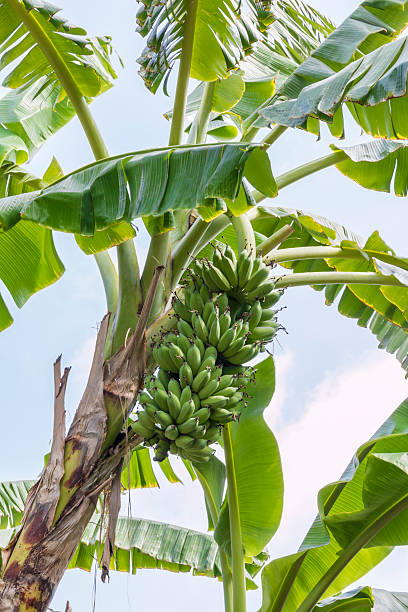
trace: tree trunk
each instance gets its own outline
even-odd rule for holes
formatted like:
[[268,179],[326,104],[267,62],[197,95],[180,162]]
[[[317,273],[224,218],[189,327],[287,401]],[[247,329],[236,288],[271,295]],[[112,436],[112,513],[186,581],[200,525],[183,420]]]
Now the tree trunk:
[[2,575],[0,581],[0,612],[38,612],[46,610],[92,516],[101,491],[111,490],[114,495],[109,542],[104,553],[104,578],[108,570],[119,504],[120,488],[117,484],[123,460],[128,450],[144,441],[136,435],[123,436],[123,427],[128,415],[135,403],[138,391],[143,385],[146,363],[146,326],[162,268],[157,268],[134,334],[108,361],[104,362],[104,351],[109,321],[109,314],[102,321],[98,334],[93,361],[87,385],[66,438],[64,400],[69,368],[61,375],[60,357],[54,364],[54,430],[50,457],[41,477],[28,494],[21,528],[2,554]]

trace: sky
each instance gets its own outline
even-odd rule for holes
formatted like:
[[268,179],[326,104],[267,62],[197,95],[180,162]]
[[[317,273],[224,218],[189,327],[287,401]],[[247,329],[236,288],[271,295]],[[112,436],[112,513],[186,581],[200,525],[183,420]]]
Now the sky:
[[[377,350],[374,336],[323,304],[322,295],[304,287],[287,291],[282,321],[288,331],[274,347],[277,370],[277,391],[265,417],[277,436],[281,451],[285,478],[285,505],[281,527],[268,548],[273,557],[294,553],[317,512],[316,495],[321,486],[338,478],[358,446],[368,438],[408,394],[408,385],[395,358]],[[56,235],[56,245],[67,270],[60,282],[32,297],[20,312],[14,309],[15,324],[0,335],[2,361],[1,380],[3,412],[0,442],[4,459],[0,465],[0,481],[35,477],[41,472],[43,456],[49,449],[52,427],[52,362],[62,352],[64,364],[72,365],[67,396],[68,418],[72,417],[86,380],[97,326],[105,311],[103,290],[93,259],[82,254],[69,235]],[[137,72],[135,60],[144,44],[135,32],[135,1],[125,0],[114,5],[106,0],[59,0],[66,17],[95,34],[110,34],[125,65],[114,88],[92,103],[92,110],[112,155],[164,144],[167,140],[169,126],[163,115],[172,102],[160,93],[153,97],[145,88]],[[77,570],[66,573],[51,607],[62,611],[68,598],[74,612],[105,612],[113,610],[157,612],[166,609],[177,612],[194,608],[198,612],[222,609],[222,586],[215,580],[152,570],[141,571],[134,577],[112,572],[110,584],[103,585],[97,576]],[[376,228],[399,255],[406,255],[407,201],[362,189],[332,168],[285,189],[273,205],[298,208],[332,218],[367,238]],[[185,485],[161,484],[160,490],[139,490],[131,494],[131,509],[134,516],[169,522],[204,531],[207,525],[199,484],[191,483],[181,464],[175,463]],[[54,154],[66,172],[89,162],[92,156],[76,119],[47,142],[30,166],[34,173],[43,173]],[[318,143],[312,135],[288,131],[270,153],[275,174],[326,153],[333,138],[326,135]],[[408,553],[403,549],[397,551],[359,583],[397,590],[408,590]],[[339,22],[357,6],[358,2],[314,0],[313,5]],[[146,237],[141,229],[136,242],[141,263],[146,253]],[[249,594],[249,612],[259,609],[261,590]],[[361,139],[359,131],[350,125],[348,140],[351,144]],[[126,513],[129,499],[125,494],[122,507]]]

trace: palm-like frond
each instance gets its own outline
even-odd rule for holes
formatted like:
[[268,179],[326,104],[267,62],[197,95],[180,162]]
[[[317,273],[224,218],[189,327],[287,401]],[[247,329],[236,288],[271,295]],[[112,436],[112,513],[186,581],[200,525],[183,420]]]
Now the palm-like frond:
[[[401,42],[395,40],[408,24],[407,0],[396,3],[392,0],[386,0],[380,3],[375,0],[369,0],[364,2],[301,64],[285,82],[267,109],[262,112],[263,117],[258,122],[259,126],[274,123],[279,123],[292,127],[301,127],[315,133],[319,133],[319,120],[329,121],[332,134],[336,136],[343,136],[344,130],[342,110],[339,106],[349,89],[357,83],[357,88],[363,84],[370,86],[363,92],[366,97],[370,90],[398,57]],[[390,132],[388,116],[382,119],[380,112],[376,118],[365,117],[368,112],[365,108],[359,121],[363,128],[376,136],[389,137]],[[391,79],[377,88],[375,95],[386,98],[399,95],[393,89],[394,83]],[[354,95],[353,102],[369,104],[370,100]],[[386,51],[378,49],[394,41]],[[352,110],[357,117],[361,114],[355,106]],[[388,65],[383,63],[384,58],[389,60]],[[391,137],[399,133],[397,129]],[[380,130],[375,124],[381,124]],[[370,104],[378,104],[378,100]],[[332,95],[334,99],[329,103]]]
[[[330,245],[342,246],[346,252],[349,247],[366,254],[359,259],[346,259],[315,258],[283,262],[280,264],[296,273],[309,272],[326,272],[338,270],[380,271],[384,263],[375,259],[375,253],[384,260],[390,257],[389,264],[393,261],[393,252],[376,233],[367,241],[340,225],[320,216],[308,214],[298,210],[267,207],[259,207],[252,222],[254,228],[259,234],[258,240],[271,235],[289,223],[295,231],[279,248],[284,249]],[[330,285],[325,288],[321,286],[314,289],[324,290],[326,305],[331,305],[337,301],[339,313],[349,318],[353,318],[360,326],[369,328],[376,336],[380,343],[379,347],[396,354],[404,370],[408,373],[408,321],[406,307],[408,290],[388,287],[366,287],[355,285]],[[408,260],[399,259],[400,273],[408,266]],[[223,230],[223,235],[227,236],[227,230]]]
[[59,81],[59,77],[22,18],[27,17],[41,33],[44,39],[50,43],[66,69],[75,80],[81,94],[89,101],[108,89],[116,76],[112,63],[112,45],[109,37],[90,38],[84,29],[71,24],[59,15],[60,9],[42,0],[20,2],[19,10],[23,14],[18,14],[8,0],[0,0],[0,68],[3,78],[2,86],[11,89],[0,101],[1,143],[12,138],[17,139],[14,149],[21,152],[19,157],[12,151],[1,159],[21,163],[25,162],[43,143],[49,137],[70,120],[76,114]]
[[[24,7],[52,44],[74,77],[83,96],[93,98],[110,86],[111,79],[115,76],[110,60],[112,50],[110,39],[106,37],[89,38],[85,30],[70,23],[59,15],[60,9],[42,0],[24,0]],[[3,86],[14,89],[24,85],[29,86],[39,79],[45,77],[44,87],[51,84],[61,90],[58,77],[32,35],[7,0],[1,0],[0,5],[0,66],[2,70],[8,69],[8,73],[3,81]]]
[[[254,45],[260,37],[260,30],[264,30],[274,19],[271,7],[273,3],[254,0],[198,0],[191,70],[191,77],[206,81],[211,81],[226,77],[228,73],[236,68],[243,57],[252,51]],[[186,0],[167,0],[163,2],[152,2],[147,6],[144,1],[137,15],[138,30],[141,35],[147,37],[147,45],[138,60],[141,67],[140,73],[146,85],[154,93],[165,78],[165,85],[175,61],[180,57],[186,17]]]

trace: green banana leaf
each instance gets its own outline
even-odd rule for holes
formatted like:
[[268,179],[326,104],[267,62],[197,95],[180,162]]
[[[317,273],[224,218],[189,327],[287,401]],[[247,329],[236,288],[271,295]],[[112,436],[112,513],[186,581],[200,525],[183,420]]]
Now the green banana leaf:
[[[275,387],[275,374],[273,358],[269,357],[256,366],[255,381],[249,384],[247,390],[249,396],[247,407],[243,410],[239,423],[231,424],[231,435],[233,451],[233,458],[236,476],[243,544],[245,555],[251,557],[260,554],[276,532],[281,518],[283,502],[283,478],[279,450],[275,438],[262,417],[273,396]],[[215,538],[219,545],[230,551],[230,538],[228,504],[224,503],[215,532]]]
[[[407,259],[395,258],[394,252],[375,232],[367,242],[344,227],[320,216],[307,214],[299,210],[267,207],[260,207],[250,213],[255,231],[265,239],[286,225],[291,225],[294,233],[280,245],[280,249],[320,246],[340,246],[345,249],[359,250],[362,259],[338,260],[314,259],[280,262],[282,266],[292,269],[294,273],[329,271],[335,269],[340,270],[350,266],[356,271],[360,269],[390,273],[393,269],[381,267],[387,262],[402,271],[406,269]],[[331,305],[337,301],[339,311],[342,315],[355,319],[360,326],[367,327],[376,335],[380,343],[379,347],[395,354],[405,371],[408,372],[408,330],[406,326],[407,316],[407,294],[404,288],[399,293],[388,287],[365,287],[353,285],[328,285],[324,291],[326,305]],[[383,261],[379,261],[376,257],[380,257]],[[321,286],[314,289],[322,290]]]
[[366,188],[389,193],[393,192],[398,196],[406,196],[408,192],[408,169],[407,165],[408,151],[406,141],[375,140],[350,147],[332,146],[333,151],[342,150],[347,155],[348,159],[336,165],[341,173]]
[[[122,487],[126,490],[141,488],[148,488],[159,487],[159,483],[153,469],[150,452],[148,448],[137,447],[131,454],[129,459],[122,472],[121,479]],[[169,458],[157,464],[156,464],[170,483],[181,483],[181,481],[174,471]]]
[[[297,553],[271,562],[262,572],[263,596],[262,612],[280,609],[286,612],[297,610],[327,572],[331,572],[332,581],[327,583],[327,589],[319,598],[334,595],[364,575],[390,553],[395,545],[401,545],[408,539],[405,504],[408,504],[405,465],[407,460],[408,438],[408,400],[405,400],[369,441],[359,448],[340,480],[322,489],[318,498],[319,514]],[[365,525],[355,538],[360,520],[364,516]],[[351,561],[346,565],[345,556],[349,552]],[[285,600],[282,608],[276,607]],[[401,502],[400,508],[395,506]]]
[[[355,67],[362,62],[368,67],[372,56],[372,66],[375,71],[374,57],[381,57],[380,63],[389,51],[384,56],[379,48],[396,39],[408,23],[407,1],[402,0],[397,3],[392,0],[366,0],[358,7],[353,12],[293,73],[283,84],[274,103],[261,112],[262,116],[256,124],[260,126],[276,122],[293,127],[300,127],[319,134],[319,120],[329,121],[329,126],[333,135],[339,137],[344,135],[343,113],[338,104],[329,111],[330,117],[321,111],[320,104],[318,113],[308,113],[307,109],[311,107],[321,91],[327,87],[327,93],[322,101],[322,108],[326,108],[327,100],[331,90],[335,97],[341,98],[340,91],[334,95],[334,81],[341,90],[341,80],[349,81],[348,75],[353,73]],[[376,131],[377,136],[389,137],[384,133],[379,133],[376,122],[381,124],[380,132],[384,129],[382,115],[390,115],[385,103],[375,108],[375,112],[352,105],[348,105],[364,129]],[[392,93],[385,89],[383,97],[391,97]],[[302,117],[293,117],[298,111]],[[382,73],[372,82],[373,86]],[[357,61],[350,67],[352,60]],[[397,41],[391,45],[399,45]],[[383,75],[386,69],[384,65]]]
[[174,147],[119,156],[96,162],[67,175],[41,191],[13,198],[0,200],[0,223],[9,227],[21,217],[52,229],[90,236],[122,221],[130,221],[139,216],[158,215],[177,209],[191,209],[199,205],[209,206],[218,198],[225,198],[234,202],[238,192],[246,161],[258,145],[233,144]]
[[[0,278],[10,293],[14,301],[19,308],[36,292],[50,285],[60,278],[64,271],[63,265],[56,252],[51,231],[34,223],[20,219],[18,209],[14,205],[16,201],[20,204],[31,199],[31,193],[46,186],[47,182],[34,176],[20,167],[9,163],[0,166],[0,193],[2,197],[3,207],[0,206]],[[12,324],[13,319],[2,297],[0,295],[0,331]],[[52,162],[45,175],[52,176],[52,168],[56,163]]]
[[406,87],[408,71],[408,39],[405,37],[390,43],[353,62],[335,74],[303,89],[297,98],[273,104],[262,109],[260,113],[268,124],[276,123],[290,127],[307,127],[308,118],[322,120],[332,124],[337,111],[341,112],[342,103],[346,103],[354,118],[365,131],[373,136],[391,139],[406,138],[408,134]]
[[[24,7],[31,17],[42,30],[55,48],[74,78],[83,96],[93,98],[111,86],[111,79],[115,77],[110,58],[112,52],[110,39],[106,37],[89,38],[85,30],[70,23],[59,15],[60,9],[42,0],[24,0]],[[2,83],[4,87],[15,89],[22,86],[29,87],[39,79],[46,78],[41,87],[52,84],[62,97],[58,78],[39,46],[18,15],[7,1],[0,1],[0,18],[1,68],[9,70]]]
[[372,591],[368,586],[363,588],[358,588],[346,593],[326,599],[318,603],[313,610],[313,612],[368,612],[372,610],[374,603],[374,596]]
[[[180,527],[148,520],[133,518],[119,517],[116,530],[114,554],[111,561],[111,569],[135,574],[138,569],[163,569],[175,572],[193,572],[193,574],[213,577],[220,576],[218,556],[218,548],[212,536]],[[105,540],[105,526],[102,527],[102,538],[100,519],[94,517],[87,527],[83,535],[79,546],[70,563],[69,568],[78,568],[90,571],[95,558],[101,556],[103,547],[98,543]]]
[[[224,496],[226,479],[226,471],[224,463],[214,456],[206,463],[194,464],[194,469],[199,474],[202,485],[205,490],[206,495],[210,497],[214,506],[219,514],[222,506]],[[216,526],[214,524],[206,497],[205,498],[205,502],[208,519],[208,530],[213,531]]]
[[26,480],[22,481],[18,481],[4,482],[0,483],[0,530],[17,526],[21,523],[25,503],[29,489],[34,485],[35,481],[31,480]]
[[[140,569],[161,569],[176,572],[191,572],[195,575],[214,577],[220,577],[220,570],[218,556],[218,547],[212,536],[173,525],[142,519],[126,517],[119,517],[116,530],[114,554],[111,560],[111,569],[134,574]],[[82,536],[81,541],[67,569],[77,568],[90,571],[96,558],[101,558],[106,531],[106,525],[101,525],[101,516],[95,514],[86,528]],[[16,529],[2,529],[0,533],[0,549],[6,547],[14,535]]]
[[[273,21],[266,29],[251,54],[241,61],[238,73],[233,73],[230,77],[216,83],[215,89],[221,89],[226,103],[222,105],[214,105],[208,133],[219,140],[233,138],[246,127],[246,120],[264,104],[293,72],[322,42],[333,30],[335,26],[327,18],[307,4],[297,0],[275,0],[272,5]],[[187,103],[187,117],[190,121],[199,107],[204,88],[203,82],[189,95]],[[238,77],[244,82],[244,91],[242,97],[237,97],[237,87]],[[173,111],[168,111],[165,116],[170,119]]]
[[[0,4],[0,69],[5,73],[2,85],[10,90],[0,100],[1,133],[0,162],[6,160],[20,164],[28,160],[48,138],[72,119],[75,114],[74,110],[59,82],[56,74],[39,46],[9,3],[3,0]],[[22,6],[51,42],[88,102],[111,87],[112,81],[116,76],[112,63],[112,49],[109,37],[89,38],[85,30],[71,24],[59,15],[60,9],[42,0],[31,2],[26,0]],[[6,144],[12,145],[9,152],[5,155]]]
[[375,612],[406,612],[408,609],[408,593],[393,593],[380,589],[373,589],[369,587],[363,588],[359,588],[336,597],[329,598],[316,605],[314,612],[364,612],[372,610]]
[[[225,77],[233,70],[237,68],[241,58],[250,52],[260,36],[260,30],[267,26],[273,19],[273,15],[269,7],[254,0],[198,0],[197,4],[193,47],[190,73],[191,77],[204,81],[212,81]],[[167,81],[174,64],[180,56],[186,20],[186,0],[169,0],[166,4],[160,5],[153,4],[148,6],[142,2],[137,14],[138,32],[147,39],[147,45],[137,62],[141,65],[140,73],[146,85],[152,92],[156,91],[163,79],[165,92]]]

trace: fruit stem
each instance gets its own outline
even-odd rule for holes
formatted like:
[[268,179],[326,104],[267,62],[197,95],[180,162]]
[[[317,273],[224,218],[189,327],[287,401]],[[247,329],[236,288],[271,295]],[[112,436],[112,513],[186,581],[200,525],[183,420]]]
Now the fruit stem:
[[223,434],[224,449],[225,457],[228,497],[230,528],[231,542],[232,564],[233,604],[233,612],[246,612],[246,593],[245,570],[240,513],[239,506],[237,483],[234,460],[230,428],[230,424],[224,425]]
[[[220,546],[219,548],[219,552],[223,585],[224,597],[224,606],[225,612],[233,612],[232,603],[233,593],[232,576],[228,561],[227,555]],[[206,480],[201,473],[198,467],[194,466],[194,470],[202,487],[213,525],[215,530],[219,517],[219,512],[209,486]]]
[[256,245],[254,232],[250,221],[247,215],[245,213],[237,217],[231,215],[231,221],[236,233],[238,241],[238,252],[243,252],[241,251],[247,250],[251,257],[256,258]]
[[[339,163],[348,159],[347,154],[343,151],[335,151],[335,152],[321,158],[317,159],[295,168],[277,177],[276,181],[279,191],[285,187],[317,172]],[[252,194],[252,195],[257,203],[263,201],[267,196],[256,190]]]
[[[257,249],[257,255],[265,256],[271,251],[277,247],[288,238],[291,236],[295,229],[289,225],[286,225],[280,229],[259,245]],[[277,262],[277,255],[273,254],[273,260]]]
[[360,284],[384,286],[388,286],[407,287],[395,277],[391,275],[383,275],[372,272],[334,272],[296,273],[287,275],[279,278],[276,283],[276,289],[282,288],[308,285],[312,286],[316,285],[339,284]]

